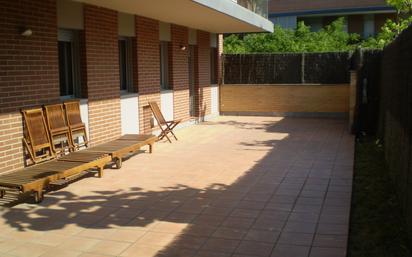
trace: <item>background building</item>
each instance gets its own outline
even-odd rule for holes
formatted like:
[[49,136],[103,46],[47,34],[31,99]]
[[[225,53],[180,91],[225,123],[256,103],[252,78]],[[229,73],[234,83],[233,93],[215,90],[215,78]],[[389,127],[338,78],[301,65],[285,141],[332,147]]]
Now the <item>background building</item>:
[[312,30],[316,31],[333,21],[339,17],[346,17],[347,31],[351,33],[357,33],[364,37],[375,35],[380,29],[387,19],[395,17],[395,10],[385,4],[385,0],[347,0],[343,1],[337,0],[315,0],[311,1],[303,0],[270,0],[269,5],[269,17],[271,21],[285,28],[296,28],[298,21],[304,21],[306,25],[311,26]]

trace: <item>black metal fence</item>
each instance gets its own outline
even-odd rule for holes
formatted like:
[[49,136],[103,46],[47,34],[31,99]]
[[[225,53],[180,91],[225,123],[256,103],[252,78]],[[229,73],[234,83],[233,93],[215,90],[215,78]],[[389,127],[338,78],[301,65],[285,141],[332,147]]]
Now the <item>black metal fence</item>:
[[357,71],[357,109],[355,115],[354,133],[358,134],[363,133],[374,135],[377,133],[379,125],[380,96],[381,92],[380,76],[381,72],[381,66],[382,50],[359,50],[354,53],[352,60],[353,69]]
[[379,116],[380,120],[379,134],[384,138],[384,144],[385,156],[389,167],[397,184],[399,195],[402,201],[409,232],[412,236],[412,26],[400,35],[395,42],[394,42],[384,50],[382,55],[381,76],[381,99]]
[[224,68],[224,84],[296,84],[307,83],[332,84],[349,83],[350,79],[349,75],[349,71],[351,67],[351,61],[352,53],[346,52],[331,52],[327,53],[303,53],[271,54],[228,54],[223,56]]
[[392,43],[382,51],[368,51],[360,54],[356,59],[363,60],[358,62],[359,79],[358,84],[358,131],[372,134],[375,133],[379,138],[383,139],[383,147],[385,154],[385,158],[390,172],[397,186],[398,194],[401,201],[405,217],[407,222],[409,234],[412,242],[412,26],[405,31]]

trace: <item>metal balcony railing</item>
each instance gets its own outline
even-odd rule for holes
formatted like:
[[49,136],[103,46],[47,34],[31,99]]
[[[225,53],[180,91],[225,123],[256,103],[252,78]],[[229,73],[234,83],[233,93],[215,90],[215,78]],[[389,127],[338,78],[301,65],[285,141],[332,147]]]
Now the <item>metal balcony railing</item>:
[[239,5],[240,5],[256,13],[257,14],[266,18],[268,18],[268,0],[232,0],[235,2]]

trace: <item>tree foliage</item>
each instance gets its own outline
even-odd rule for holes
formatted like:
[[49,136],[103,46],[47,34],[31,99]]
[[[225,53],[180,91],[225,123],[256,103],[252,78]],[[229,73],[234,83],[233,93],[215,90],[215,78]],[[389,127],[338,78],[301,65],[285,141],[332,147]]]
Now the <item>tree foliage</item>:
[[385,23],[381,29],[380,33],[375,37],[371,37],[364,41],[361,46],[365,48],[383,48],[391,42],[404,30],[409,27],[412,23],[412,0],[386,0],[387,4],[391,6],[396,9],[397,15],[396,20],[392,20],[388,19]]
[[263,53],[286,52],[314,52],[345,51],[352,50],[359,47],[364,48],[376,48],[381,49],[391,42],[404,30],[412,24],[412,0],[386,0],[388,5],[392,6],[397,12],[396,19],[392,20],[388,19],[383,26],[378,34],[365,40],[361,40],[360,35],[347,33],[344,28],[345,24],[344,18],[340,18],[316,32],[311,32],[310,27],[299,21],[296,30],[283,29],[279,26],[275,25],[273,33],[248,34],[244,36],[235,35],[231,35],[225,38],[224,45],[224,52],[237,54],[242,53]]
[[311,32],[310,27],[301,22],[298,23],[296,30],[284,29],[276,25],[273,33],[265,33],[251,34],[245,35],[242,40],[239,35],[231,35],[225,38],[224,45],[224,49],[225,53],[262,53],[285,52],[317,52],[340,51],[345,51],[354,49],[359,41],[359,35],[355,34],[350,34],[344,31],[345,22],[344,18],[339,18],[319,31],[317,32]]

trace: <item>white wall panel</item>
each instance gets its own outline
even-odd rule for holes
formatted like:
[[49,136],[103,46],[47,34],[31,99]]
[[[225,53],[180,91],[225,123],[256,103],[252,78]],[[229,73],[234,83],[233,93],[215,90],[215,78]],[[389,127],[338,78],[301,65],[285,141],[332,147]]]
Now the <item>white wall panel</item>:
[[219,87],[216,85],[212,85],[211,90],[211,113],[214,114],[218,114],[219,112]]
[[174,109],[173,108],[174,104],[173,99],[173,91],[165,91],[161,92],[161,110],[166,120],[173,120]]
[[121,127],[122,135],[127,134],[138,134],[139,132],[139,124],[138,101],[138,95],[136,94],[127,94],[121,96],[121,104],[120,102],[121,110]]

